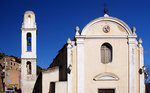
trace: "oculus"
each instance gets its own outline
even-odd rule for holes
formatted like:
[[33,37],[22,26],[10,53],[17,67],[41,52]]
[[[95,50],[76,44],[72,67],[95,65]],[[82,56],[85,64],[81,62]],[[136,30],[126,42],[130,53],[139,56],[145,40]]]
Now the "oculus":
[[103,28],[103,30],[106,34],[107,33],[110,31],[110,27],[107,25],[106,24]]

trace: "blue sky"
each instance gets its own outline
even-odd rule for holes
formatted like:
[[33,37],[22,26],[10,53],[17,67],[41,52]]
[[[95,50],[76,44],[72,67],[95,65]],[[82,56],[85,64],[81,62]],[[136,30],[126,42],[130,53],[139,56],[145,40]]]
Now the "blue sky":
[[48,67],[57,54],[58,52],[66,42],[68,37],[73,38],[75,34],[74,28],[78,25],[81,29],[88,23],[96,18],[100,17],[104,15],[103,10],[104,6],[103,5],[105,1],[107,4],[108,14],[111,16],[116,17],[122,20],[129,25],[130,29],[134,26],[137,28],[136,32],[138,35],[138,37],[142,37],[144,49],[145,61],[145,65],[150,67],[150,28],[149,30],[150,24],[150,1],[148,0],[0,0],[0,41],[1,39],[0,47],[6,54],[11,55],[17,56],[21,57],[21,29],[23,18],[24,11],[31,10],[36,14],[36,21],[38,29],[37,40],[37,54],[38,58],[37,60],[37,64],[44,68]]

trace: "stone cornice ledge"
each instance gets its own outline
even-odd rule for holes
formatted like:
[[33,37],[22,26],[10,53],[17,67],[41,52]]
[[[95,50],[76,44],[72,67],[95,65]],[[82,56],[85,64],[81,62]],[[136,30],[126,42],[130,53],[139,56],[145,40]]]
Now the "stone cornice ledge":
[[137,35],[129,35],[128,38],[137,38]]
[[21,28],[21,31],[25,30],[23,31],[27,30],[31,30],[30,31],[34,30],[34,31],[38,29],[36,28]]
[[137,36],[135,35],[127,35],[129,36],[125,35],[121,35],[123,36],[117,35],[76,35],[75,38],[80,39],[105,39],[109,38],[110,40],[110,38],[115,39],[122,39],[133,38],[137,38]]
[[127,39],[129,37],[125,35],[124,36],[114,35],[86,35],[88,36],[84,35],[80,35],[82,36],[74,36],[77,38],[92,39],[104,39],[108,38],[121,39]]
[[22,58],[20,59],[31,60],[37,60],[37,58]]

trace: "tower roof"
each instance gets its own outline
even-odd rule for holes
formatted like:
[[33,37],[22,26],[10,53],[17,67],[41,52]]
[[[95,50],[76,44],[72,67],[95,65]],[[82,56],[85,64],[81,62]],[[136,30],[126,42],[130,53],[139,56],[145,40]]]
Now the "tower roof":
[[32,11],[27,11],[23,14],[34,14],[34,15],[36,14]]

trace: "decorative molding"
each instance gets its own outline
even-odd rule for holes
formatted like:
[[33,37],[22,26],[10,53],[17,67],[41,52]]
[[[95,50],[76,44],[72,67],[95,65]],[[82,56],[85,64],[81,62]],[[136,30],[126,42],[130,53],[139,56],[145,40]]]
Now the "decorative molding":
[[68,86],[67,88],[68,92],[66,93],[72,93],[72,70],[71,72],[72,68],[72,47],[71,43],[72,43],[70,39],[71,38],[68,38],[67,43],[68,43],[67,48],[67,68],[69,69],[66,69],[70,72],[67,73],[67,80],[68,78],[67,82]]
[[128,35],[132,35],[132,32],[128,25],[119,19],[118,18],[110,17],[101,17],[99,18],[98,18],[92,21],[86,25],[83,29],[81,33],[81,35],[85,35],[88,28],[94,24],[98,22],[105,21],[115,22],[116,23],[120,25],[127,31]]
[[125,35],[124,36],[114,35],[89,35],[85,36],[87,35],[84,35],[80,36],[76,36],[74,37],[79,38],[92,39],[127,39],[129,37]]
[[[142,40],[140,40],[138,45],[139,47],[139,55],[140,59],[139,57],[140,63],[139,61],[140,65],[139,68],[142,68],[144,65],[144,57],[143,53]],[[145,84],[144,77],[145,79],[144,74],[143,72],[140,76],[140,93],[145,93]]]
[[138,37],[134,35],[128,35],[130,36],[124,35],[123,36],[117,35],[78,35],[76,36],[75,37],[75,38],[79,38],[88,39],[124,39],[133,38],[133,39]]
[[102,73],[100,74],[96,76],[95,76],[93,80],[98,81],[118,81],[119,79],[120,78],[116,75],[112,73]]
[[137,35],[128,35],[128,38],[137,38]]
[[75,29],[76,33],[75,35],[81,35],[79,34],[79,30],[80,30],[78,26],[77,25]]
[[104,17],[109,17],[109,15],[107,14],[105,14]]
[[106,24],[103,28],[103,32],[108,33],[110,31],[110,27],[107,25]]
[[76,38],[77,50],[77,93],[84,93],[84,39],[82,38]]
[[20,58],[23,60],[37,60],[37,58]]
[[38,29],[36,28],[21,28],[21,31],[24,31],[22,30],[27,31],[25,30],[35,31]]
[[136,76],[135,63],[135,47],[137,46],[136,42],[137,44],[136,38],[128,38],[128,42],[129,52],[129,93],[136,93],[136,81],[135,80]]

